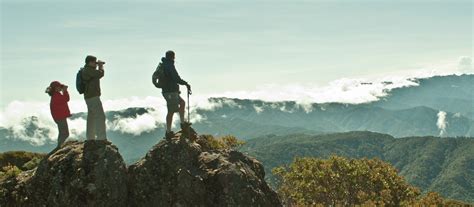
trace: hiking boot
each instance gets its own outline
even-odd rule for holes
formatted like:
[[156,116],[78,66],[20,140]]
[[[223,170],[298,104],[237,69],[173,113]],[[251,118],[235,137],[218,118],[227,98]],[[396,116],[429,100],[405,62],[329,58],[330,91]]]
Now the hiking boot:
[[171,140],[174,136],[175,135],[173,131],[168,131],[170,132],[166,132],[165,135],[165,139],[169,141],[171,141]]

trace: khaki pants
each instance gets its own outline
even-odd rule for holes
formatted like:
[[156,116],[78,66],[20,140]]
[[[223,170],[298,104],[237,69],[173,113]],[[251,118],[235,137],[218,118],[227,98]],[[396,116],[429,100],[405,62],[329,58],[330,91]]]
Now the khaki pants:
[[61,120],[57,120],[55,121],[58,127],[58,148],[61,147],[61,146],[69,136],[69,131],[68,126],[67,119],[63,119]]
[[94,98],[85,99],[85,101],[87,105],[88,110],[87,121],[87,125],[86,136],[88,140],[106,140],[106,125],[105,123],[106,119],[105,114],[100,97],[92,97]]

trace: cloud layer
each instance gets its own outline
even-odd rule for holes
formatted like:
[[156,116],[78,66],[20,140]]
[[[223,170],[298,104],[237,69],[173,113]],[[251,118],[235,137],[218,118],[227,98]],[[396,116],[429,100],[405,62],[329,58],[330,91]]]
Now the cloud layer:
[[[295,101],[298,109],[302,109],[308,112],[312,111],[312,103],[325,103],[332,102],[358,104],[376,101],[388,95],[391,90],[396,88],[417,86],[416,78],[425,78],[441,74],[430,71],[408,76],[392,76],[380,78],[345,78],[336,80],[324,86],[295,84],[289,85],[266,85],[251,91],[237,91],[208,95],[195,95],[191,96],[192,121],[197,122],[205,119],[196,113],[196,109],[212,110],[225,105],[239,107],[236,103],[228,99],[210,101],[208,97],[222,97],[246,99],[256,99],[270,102],[289,101]],[[38,145],[56,141],[57,132],[56,125],[52,119],[49,109],[49,103],[43,102],[26,102],[14,101],[7,105],[0,113],[0,127],[6,128],[13,131],[14,137]],[[108,111],[116,111],[134,107],[150,108],[149,112],[134,118],[124,118],[109,120],[107,124],[108,130],[137,135],[154,130],[159,127],[163,127],[165,122],[166,104],[162,97],[149,96],[144,98],[134,97],[111,100],[103,100],[104,108]],[[72,138],[83,138],[87,122],[82,118],[68,120]],[[36,117],[35,123],[37,127],[45,130],[35,134],[28,133],[27,127],[22,123],[32,117]],[[86,112],[86,107],[83,100],[70,101],[70,108],[73,113]],[[446,126],[446,112],[439,112],[437,125],[440,130],[440,135],[444,135]],[[461,57],[459,63],[459,69],[472,68],[472,60],[468,57]],[[276,105],[281,111],[290,112],[295,110]],[[255,106],[255,110],[258,114],[265,109],[260,106]],[[177,115],[174,121],[179,121]]]

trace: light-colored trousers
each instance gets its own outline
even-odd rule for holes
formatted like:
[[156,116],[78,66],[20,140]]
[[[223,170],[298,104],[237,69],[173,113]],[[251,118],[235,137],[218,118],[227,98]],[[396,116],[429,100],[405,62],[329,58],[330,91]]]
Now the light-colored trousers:
[[86,136],[88,140],[95,140],[93,139],[102,140],[106,140],[106,119],[105,114],[100,97],[91,97],[93,98],[85,99],[85,100],[88,110],[87,121],[87,125]]

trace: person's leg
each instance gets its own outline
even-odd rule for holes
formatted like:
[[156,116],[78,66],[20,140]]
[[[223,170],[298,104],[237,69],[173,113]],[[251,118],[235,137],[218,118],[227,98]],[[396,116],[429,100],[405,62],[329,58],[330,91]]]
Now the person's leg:
[[88,111],[87,115],[87,119],[86,136],[87,140],[94,140],[95,138],[96,133],[95,130],[96,128],[95,119],[96,121],[95,116],[96,113],[94,109],[94,105],[93,98],[91,98],[85,100],[87,107]]
[[171,130],[173,118],[174,113],[170,111],[168,111],[166,118],[166,132],[171,132]]
[[179,99],[179,113],[181,124],[184,123],[185,123],[186,119],[185,121],[185,102],[180,96]]
[[167,133],[171,132],[171,130],[173,119],[174,113],[179,111],[179,94],[177,93],[163,93],[163,95],[167,103],[167,108],[168,112],[166,117],[166,121]]
[[107,139],[106,132],[106,119],[105,114],[102,103],[99,97],[97,97],[97,111],[96,122],[97,126],[96,130],[97,134],[97,139],[100,140],[105,140]]
[[56,121],[56,122],[58,126],[58,146],[57,146],[58,148],[61,147],[61,146],[69,136],[69,131],[67,121],[67,119],[62,119],[64,120],[60,120]]

